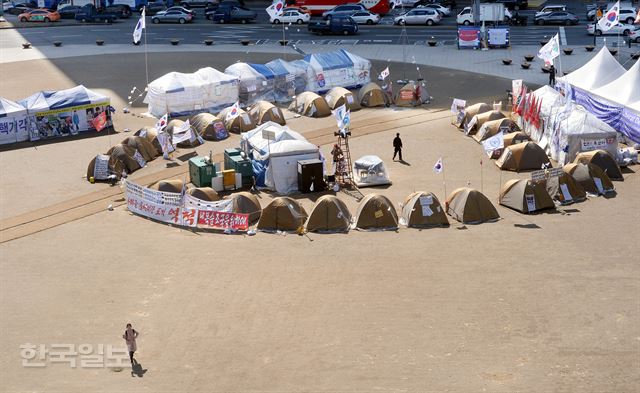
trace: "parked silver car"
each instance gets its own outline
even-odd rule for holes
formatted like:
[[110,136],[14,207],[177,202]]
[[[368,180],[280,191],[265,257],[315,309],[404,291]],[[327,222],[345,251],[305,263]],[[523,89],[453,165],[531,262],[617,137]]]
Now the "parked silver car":
[[381,18],[380,15],[373,13],[369,11],[359,11],[352,14],[351,17],[357,24],[366,24],[370,25],[379,23]]
[[152,17],[152,21],[154,24],[163,23],[177,23],[184,24],[192,21],[193,18],[191,14],[189,13],[178,10],[168,10],[166,11],[161,11]]

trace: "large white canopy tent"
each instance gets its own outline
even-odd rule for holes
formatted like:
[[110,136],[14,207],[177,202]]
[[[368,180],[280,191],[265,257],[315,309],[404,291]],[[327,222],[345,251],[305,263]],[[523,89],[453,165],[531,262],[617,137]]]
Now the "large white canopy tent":
[[29,127],[27,111],[23,106],[13,101],[0,97],[0,144],[14,143],[29,140]]

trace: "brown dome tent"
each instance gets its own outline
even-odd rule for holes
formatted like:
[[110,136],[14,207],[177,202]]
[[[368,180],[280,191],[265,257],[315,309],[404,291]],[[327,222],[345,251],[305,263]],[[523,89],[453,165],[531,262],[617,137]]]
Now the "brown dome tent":
[[222,140],[227,138],[228,134],[224,122],[219,118],[209,113],[201,113],[191,117],[189,120],[194,130],[205,139],[210,140]]
[[366,230],[398,230],[398,218],[397,213],[391,201],[383,195],[375,194],[369,194],[362,199],[359,204],[356,215],[356,228]]
[[313,117],[325,117],[331,115],[331,110],[325,99],[317,94],[312,92],[307,91],[295,96],[289,107],[290,110],[304,116]]
[[415,82],[410,81],[398,90],[395,100],[395,105],[403,107],[411,107],[420,106],[422,103],[418,95],[418,88]]
[[195,188],[195,187],[187,190],[186,193],[200,200],[212,202],[217,201],[221,199],[218,194],[215,190],[209,187]]
[[254,124],[259,125],[271,121],[281,125],[285,125],[286,121],[283,113],[280,108],[276,107],[273,103],[266,101],[258,101],[249,108],[248,112]]
[[159,191],[173,193],[182,193],[183,184],[182,180],[176,179],[172,179],[170,180],[162,180],[155,183],[151,184],[148,188]]
[[325,195],[317,200],[307,220],[305,227],[308,232],[334,233],[337,232],[348,232],[352,217],[345,203],[334,195]]
[[154,128],[145,126],[140,129],[134,133],[134,136],[140,136],[145,138],[152,144],[156,151],[158,156],[163,154],[161,145],[157,137],[159,132]]
[[137,136],[129,136],[124,139],[121,143],[122,145],[126,145],[137,150],[142,156],[145,161],[148,162],[156,158],[158,154],[155,147],[146,138]]
[[408,227],[420,228],[439,227],[450,226],[444,210],[441,206],[435,194],[420,191],[412,193],[408,196],[403,203],[401,213],[401,221]]
[[595,195],[607,195],[615,192],[614,186],[607,174],[599,167],[593,164],[570,163],[563,166],[563,171],[571,176],[583,187],[585,191]]
[[106,177],[110,174],[114,174],[118,180],[121,177],[123,172],[127,172],[126,168],[122,160],[112,158],[114,155],[106,155],[108,158],[108,162],[107,166],[109,172],[103,179],[95,178],[95,164],[97,157],[93,158],[88,165],[87,169],[87,173],[86,177],[87,181],[91,181],[91,178],[94,177],[94,181],[108,180]]
[[122,144],[117,144],[108,150],[106,154],[110,156],[109,165],[110,168],[114,168],[114,173],[119,176],[123,169],[129,174],[141,168],[140,164],[138,162],[134,157],[136,149]]
[[475,116],[482,113],[488,112],[493,110],[492,106],[488,104],[484,103],[479,103],[467,107],[465,110],[464,115],[461,122],[457,126],[462,130],[464,130],[464,126]]
[[583,187],[570,175],[566,173],[564,173],[560,176],[551,177],[546,180],[546,188],[548,193],[554,201],[557,201],[564,205],[576,202],[580,202],[586,199],[586,193]]
[[267,232],[283,231],[288,232],[296,232],[302,228],[308,216],[303,207],[294,199],[287,197],[278,197],[271,202],[268,206],[264,208],[258,223],[257,229]]
[[342,87],[335,87],[325,94],[325,99],[331,109],[335,109],[340,106],[344,104],[348,110],[354,111],[360,109],[360,105],[358,101],[354,96],[352,92]]
[[248,192],[243,191],[230,195],[228,198],[232,199],[233,203],[232,211],[235,213],[248,214],[249,216],[249,223],[252,223],[256,221],[260,218],[262,211],[260,203],[256,196]]
[[[191,130],[193,134],[193,138],[189,140],[178,143],[176,146],[182,148],[191,148],[199,146],[201,144],[197,136],[197,132],[191,124]],[[165,129],[165,133],[166,132],[173,137],[174,133],[176,133],[183,126],[185,122],[178,119],[174,119],[169,121]]]
[[388,107],[390,104],[390,100],[386,93],[383,91],[379,85],[373,82],[371,82],[361,87],[358,93],[358,100],[359,104],[363,107],[375,107],[384,106]]
[[550,161],[543,149],[533,142],[524,142],[518,144],[512,145],[505,148],[501,156],[495,163],[500,169],[514,171],[518,172],[528,170],[534,170],[541,169],[544,164],[548,166],[550,165]]
[[503,132],[502,130],[506,129],[510,130],[504,134],[521,130],[519,127],[513,120],[506,118],[491,120],[487,121],[480,127],[478,131],[473,137],[477,142],[481,142],[499,133]]
[[547,192],[545,182],[535,182],[525,179],[513,179],[506,182],[501,188],[499,196],[499,204],[527,214],[536,211],[547,209],[555,208],[555,204]]
[[474,123],[472,126],[469,126],[467,132],[466,130],[467,135],[471,136],[475,135],[478,130],[488,121],[503,119],[506,117],[502,112],[498,111],[489,111],[487,112],[480,113],[474,116],[475,120],[472,119],[469,124]]
[[528,135],[521,131],[518,131],[510,133],[504,135],[503,137],[503,141],[504,147],[507,147],[513,145],[530,141],[530,139]]
[[584,164],[591,163],[601,168],[611,180],[622,181],[624,180],[619,166],[614,158],[606,150],[597,150],[593,151],[579,153],[574,160],[574,163],[580,163]]
[[219,113],[218,117],[223,120],[226,128],[228,132],[238,133],[246,132],[251,130],[257,127],[251,118],[248,113],[241,109],[239,111],[237,117],[231,118],[227,120],[227,115],[231,108],[232,107],[227,107]]
[[447,214],[459,222],[472,224],[493,221],[500,218],[499,214],[494,206],[485,195],[474,189],[463,187],[455,190],[449,195],[445,203]]

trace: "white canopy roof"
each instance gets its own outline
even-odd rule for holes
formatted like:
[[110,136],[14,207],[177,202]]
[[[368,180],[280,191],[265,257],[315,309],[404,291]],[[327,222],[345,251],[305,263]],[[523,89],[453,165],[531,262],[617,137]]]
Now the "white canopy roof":
[[609,101],[628,107],[637,111],[640,111],[640,59],[628,71],[618,78],[611,82],[593,91],[593,93]]
[[607,47],[603,47],[597,55],[580,68],[563,77],[572,85],[586,91],[591,91],[607,84],[617,79],[625,73],[626,71],[611,54]]
[[0,117],[5,116],[9,116],[16,113],[26,112],[26,109],[21,105],[13,101],[0,97]]
[[[274,152],[275,143],[287,140],[294,140],[307,142],[303,136],[297,132],[289,129],[289,127],[280,125],[274,122],[269,121],[250,131],[241,134],[241,143],[246,152],[253,148],[255,153],[266,156],[261,159],[266,159],[270,148],[272,152]],[[263,131],[268,131],[274,135],[274,138],[270,139],[263,138]]]

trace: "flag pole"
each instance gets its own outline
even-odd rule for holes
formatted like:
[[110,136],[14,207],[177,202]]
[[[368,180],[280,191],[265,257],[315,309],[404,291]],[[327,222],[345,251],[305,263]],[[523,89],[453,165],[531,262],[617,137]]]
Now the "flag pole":
[[481,152],[480,166],[481,168],[481,191],[483,194],[483,156],[484,152]]
[[444,195],[444,199],[446,202],[447,194],[446,185],[445,168],[444,163],[444,159],[442,159],[442,171],[443,179]]
[[143,7],[143,11],[145,19],[144,24],[145,22],[144,35],[145,42],[144,44],[145,62],[146,82],[146,90],[148,89],[149,81],[148,64],[147,43],[147,38],[146,17],[146,7],[147,6]]

